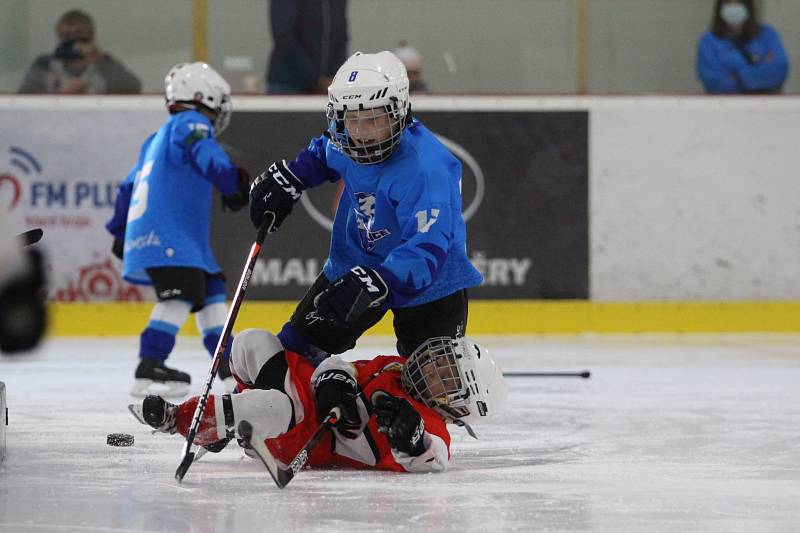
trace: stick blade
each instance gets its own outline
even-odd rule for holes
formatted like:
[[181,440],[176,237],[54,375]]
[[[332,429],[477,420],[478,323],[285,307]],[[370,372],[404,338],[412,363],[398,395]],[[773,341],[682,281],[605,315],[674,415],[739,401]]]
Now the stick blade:
[[276,484],[281,489],[285,487],[294,476],[294,471],[283,469],[278,465],[276,460],[264,443],[264,439],[254,433],[252,425],[246,420],[241,420],[238,426],[238,432],[241,437],[255,453],[269,473]]
[[175,473],[175,479],[180,483],[184,477],[193,462],[195,453],[190,451],[184,455]]
[[43,230],[40,228],[37,228],[23,232],[18,237],[23,246],[28,246],[39,242],[43,236]]

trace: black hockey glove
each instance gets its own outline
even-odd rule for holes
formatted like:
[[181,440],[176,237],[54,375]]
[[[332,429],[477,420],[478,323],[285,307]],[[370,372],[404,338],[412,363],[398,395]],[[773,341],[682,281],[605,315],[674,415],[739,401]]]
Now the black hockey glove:
[[355,439],[361,426],[361,420],[357,405],[357,387],[355,379],[347,372],[336,368],[320,373],[315,380],[315,397],[317,405],[318,418],[321,422],[335,406],[341,409],[341,415],[335,426],[343,437],[350,439]]
[[420,415],[406,399],[394,397],[388,394],[383,393],[373,397],[374,410],[377,416],[378,431],[386,435],[392,448],[412,456],[418,456],[425,451],[424,438],[424,422]]
[[46,327],[45,299],[43,259],[37,250],[29,250],[29,266],[25,273],[7,282],[0,290],[0,351],[8,353],[14,353],[28,350],[36,346],[43,335]]
[[112,252],[115,256],[121,260],[123,260],[124,256],[124,239],[115,238],[112,245]]
[[269,230],[270,233],[275,232],[291,212],[294,205],[299,199],[305,187],[295,175],[288,169],[284,161],[274,163],[264,172],[257,176],[252,185],[249,193],[250,201],[250,219],[255,227],[259,228],[267,213],[270,213],[274,220]]
[[388,296],[388,286],[376,271],[366,267],[357,266],[353,268],[346,274],[337,280],[327,289],[316,297],[315,303],[317,315],[323,319],[329,320],[344,327],[352,326],[369,308],[379,307]]
[[237,184],[237,191],[229,196],[222,196],[222,200],[223,210],[238,211],[249,204],[250,174],[244,167],[238,166],[236,170],[237,170],[238,179]]

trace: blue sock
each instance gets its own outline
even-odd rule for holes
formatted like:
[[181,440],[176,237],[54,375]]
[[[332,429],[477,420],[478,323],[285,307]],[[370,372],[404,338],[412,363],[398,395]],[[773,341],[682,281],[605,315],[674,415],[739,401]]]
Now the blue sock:
[[292,326],[288,321],[277,335],[283,346],[287,349],[303,356],[316,367],[325,359],[329,357],[331,354],[306,341]]
[[174,331],[168,331],[160,324],[150,322],[147,327],[142,333],[140,337],[140,357],[156,359],[163,361],[167,359],[174,347],[178,328],[174,328]]
[[[223,330],[222,326],[214,329],[204,331],[203,342],[204,345],[209,354],[213,357],[215,355],[218,342]],[[231,335],[225,348],[223,355],[224,358],[229,357],[233,341],[233,335]]]
[[174,347],[177,334],[189,313],[191,303],[179,300],[168,300],[155,303],[147,325],[140,337],[140,357],[164,361],[170,354]]

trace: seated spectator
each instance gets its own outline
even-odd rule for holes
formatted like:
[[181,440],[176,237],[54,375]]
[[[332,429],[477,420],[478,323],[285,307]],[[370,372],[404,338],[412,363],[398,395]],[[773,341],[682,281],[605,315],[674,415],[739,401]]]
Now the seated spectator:
[[413,47],[409,45],[407,41],[401,40],[399,44],[399,48],[394,51],[394,54],[402,61],[406,68],[409,81],[409,92],[413,94],[426,93],[430,92],[425,82],[422,78],[422,60],[418,51]]
[[787,56],[778,34],[771,26],[759,22],[753,0],[716,0],[711,28],[702,35],[698,44],[697,70],[707,94],[759,94],[780,93],[787,76],[788,66]]
[[141,80],[106,52],[100,49],[94,41],[95,30],[92,18],[85,12],[78,10],[71,10],[61,16],[56,24],[55,31],[59,43],[53,53],[39,56],[29,68],[22,83],[18,89],[18,93],[55,94],[116,94],[139,93],[141,89]]

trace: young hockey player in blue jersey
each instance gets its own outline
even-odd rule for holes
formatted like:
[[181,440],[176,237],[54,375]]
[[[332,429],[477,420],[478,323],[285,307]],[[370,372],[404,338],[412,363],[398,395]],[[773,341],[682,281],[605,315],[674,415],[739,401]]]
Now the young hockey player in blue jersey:
[[[140,361],[135,373],[135,384],[131,392],[135,396],[145,396],[153,392],[154,384],[168,388],[162,395],[183,396],[189,391],[190,375],[164,365],[174,346],[176,335],[190,313],[196,313],[196,321],[206,349],[213,355],[227,315],[226,296],[223,273],[212,253],[209,243],[212,190],[214,186],[223,194],[223,205],[234,211],[247,205],[250,175],[242,168],[234,165],[214,138],[227,126],[230,116],[230,88],[228,83],[206,63],[180,63],[170,70],[165,79],[166,103],[170,116],[160,129],[144,142],[137,162],[118,190],[114,215],[106,227],[114,236],[114,253],[123,260],[123,278],[132,283],[153,285],[158,301],[140,338]],[[235,386],[227,364],[221,366],[219,374],[229,390]]]
[[292,162],[276,161],[255,180],[250,192],[250,217],[257,228],[267,216],[273,232],[278,229],[306,188],[341,180],[345,186],[335,215],[329,256],[322,271],[278,336],[284,346],[318,363],[330,354],[341,353],[353,347],[357,339],[391,308],[399,355],[408,356],[429,337],[460,337],[465,334],[468,302],[466,289],[481,284],[482,278],[466,256],[466,227],[461,212],[461,164],[422,123],[412,117],[409,102],[409,83],[404,64],[390,51],[373,54],[355,53],[341,66],[328,90],[327,132],[314,140]]

